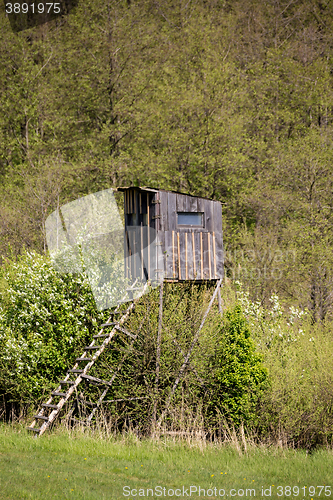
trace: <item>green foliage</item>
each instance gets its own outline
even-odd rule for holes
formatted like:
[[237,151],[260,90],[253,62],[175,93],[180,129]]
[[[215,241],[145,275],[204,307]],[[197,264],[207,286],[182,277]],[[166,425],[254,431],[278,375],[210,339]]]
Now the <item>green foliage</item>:
[[0,367],[0,380],[1,394],[7,401],[24,402],[33,400],[40,397],[44,391],[49,391],[72,364],[79,351],[91,337],[103,315],[96,310],[93,297],[86,278],[80,275],[61,275],[57,273],[46,258],[33,253],[27,253],[15,262],[7,262],[1,271],[0,320],[0,342],[1,346]]
[[62,20],[16,34],[12,33],[8,19],[0,12],[0,27],[3,39],[0,49],[0,162],[1,187],[0,252],[6,254],[8,242],[20,253],[23,245],[45,252],[45,219],[58,205],[103,188],[124,185],[149,185],[211,197],[224,202],[224,235],[228,276],[239,279],[250,287],[252,298],[268,302],[273,291],[298,306],[311,308],[313,322],[333,316],[332,205],[332,152],[333,102],[332,39],[333,23],[330,5],[317,0],[268,2],[245,0],[222,2],[200,0],[188,3],[167,0],[162,5],[146,0],[109,2],[86,0]]
[[209,368],[211,373],[209,378],[211,398],[209,404],[208,412],[216,416],[220,415],[238,427],[241,423],[252,424],[257,421],[256,407],[259,399],[268,385],[268,373],[263,364],[263,356],[255,352],[255,345],[252,339],[249,325],[242,312],[239,304],[234,309],[225,313],[225,319],[220,325],[216,348],[213,356],[210,360]]

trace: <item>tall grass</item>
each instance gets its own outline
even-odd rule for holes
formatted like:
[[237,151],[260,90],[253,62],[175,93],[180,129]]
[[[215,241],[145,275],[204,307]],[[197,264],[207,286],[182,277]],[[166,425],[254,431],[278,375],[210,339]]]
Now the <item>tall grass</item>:
[[[228,444],[212,443],[200,439],[187,442],[175,436],[156,439],[139,439],[129,431],[115,437],[108,437],[91,430],[66,432],[62,429],[39,439],[32,439],[23,428],[6,426],[0,426],[0,499],[20,500],[25,499],[45,500],[54,499],[125,499],[123,487],[128,485],[131,490],[153,488],[160,485],[168,490],[195,487],[205,489],[224,489],[228,497],[231,490],[255,490],[256,497],[261,497],[262,488],[271,488],[271,498],[279,498],[277,487],[293,486],[299,488],[321,485],[330,485],[333,457],[332,452],[321,450],[310,455],[303,451],[255,446],[238,435],[237,439],[231,436]],[[204,498],[194,492],[190,498]],[[206,498],[220,498],[209,494]],[[171,499],[177,495],[168,494]]]

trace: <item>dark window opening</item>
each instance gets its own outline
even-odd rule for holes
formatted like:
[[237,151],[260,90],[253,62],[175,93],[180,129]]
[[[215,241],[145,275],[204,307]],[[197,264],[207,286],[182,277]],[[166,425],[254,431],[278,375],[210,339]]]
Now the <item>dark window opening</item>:
[[187,226],[204,227],[204,222],[203,213],[187,212],[177,212],[177,224],[180,226]]
[[127,214],[127,225],[130,226],[136,226],[137,224],[137,214],[133,213],[129,213],[131,214]]

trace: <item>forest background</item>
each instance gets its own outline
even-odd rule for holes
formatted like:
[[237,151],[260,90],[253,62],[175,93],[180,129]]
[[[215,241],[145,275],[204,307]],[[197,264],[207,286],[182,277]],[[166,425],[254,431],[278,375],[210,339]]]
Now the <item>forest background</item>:
[[[332,443],[332,362],[331,331],[333,316],[332,151],[333,108],[333,1],[266,0],[126,1],[85,0],[66,17],[14,34],[0,4],[0,256],[0,338],[1,342],[0,379],[4,401],[18,403],[36,401],[67,368],[86,337],[91,335],[102,316],[97,313],[83,277],[59,277],[46,260],[45,220],[61,204],[103,189],[131,185],[175,190],[222,201],[227,284],[236,283],[237,292],[225,286],[225,304],[240,304],[247,319],[247,328],[241,316],[233,320],[244,334],[249,327],[258,350],[263,352],[271,383],[269,392],[261,402],[260,425],[278,441],[284,428],[287,442],[310,447],[317,443]],[[208,324],[207,342],[215,341],[211,331],[222,333],[221,352],[214,352],[218,384],[225,383],[218,367],[226,365],[223,339],[227,332]],[[189,305],[190,314],[173,318],[181,324],[195,327],[202,299]],[[198,408],[198,389],[188,374],[183,387],[195,387],[186,395],[189,410]],[[171,356],[176,356],[172,347],[165,353],[165,395],[169,389]],[[154,368],[154,337],[148,338],[149,366]],[[235,340],[235,357],[241,358],[242,336]],[[200,365],[200,351],[197,364],[208,381],[211,369]],[[120,384],[117,390],[121,397],[133,388]],[[150,307],[157,309],[157,298],[152,295]],[[140,378],[146,365],[135,362],[127,366],[141,366]]]
[[333,46],[333,3],[325,0],[257,0],[129,1],[85,0],[66,17],[14,34],[1,4],[0,85],[0,255],[19,254],[23,248],[46,252],[44,226],[46,218],[57,206],[101,189],[123,185],[146,185],[208,197],[222,202],[227,275],[240,280],[249,287],[252,297],[265,302],[275,292],[289,303],[309,308],[315,321],[331,318],[333,310],[332,194]]

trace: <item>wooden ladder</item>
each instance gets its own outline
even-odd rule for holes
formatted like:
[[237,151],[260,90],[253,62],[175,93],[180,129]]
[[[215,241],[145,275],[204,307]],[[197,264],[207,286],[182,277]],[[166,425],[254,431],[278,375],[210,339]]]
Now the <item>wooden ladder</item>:
[[[41,436],[56,419],[64,405],[70,398],[82,380],[89,380],[93,379],[105,385],[111,385],[109,382],[98,379],[94,377],[90,377],[87,373],[91,368],[110,342],[115,334],[119,331],[133,337],[133,335],[121,326],[125,321],[134,307],[136,300],[133,299],[128,308],[124,311],[119,310],[120,305],[127,301],[118,301],[118,306],[111,314],[107,322],[101,325],[101,329],[98,334],[93,336],[93,339],[90,345],[84,348],[83,354],[77,358],[73,368],[68,371],[64,379],[60,381],[56,390],[51,393],[51,397],[46,402],[41,405],[42,407],[38,414],[34,416],[34,420],[28,430],[34,432],[36,436]],[[122,317],[117,321],[114,316],[122,314]],[[130,288],[127,293],[133,293],[136,288]],[[95,346],[95,342],[103,339],[102,343]],[[40,421],[43,423],[40,427],[35,425]],[[104,332],[111,327],[108,333]],[[73,376],[76,378],[72,381]]]

